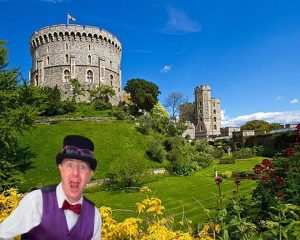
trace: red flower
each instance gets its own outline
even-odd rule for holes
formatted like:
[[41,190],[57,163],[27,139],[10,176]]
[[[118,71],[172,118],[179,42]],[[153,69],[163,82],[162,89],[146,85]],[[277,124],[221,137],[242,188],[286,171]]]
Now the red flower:
[[282,177],[276,176],[275,177],[275,181],[276,187],[280,188],[284,186],[284,179]]
[[265,158],[262,162],[263,165],[270,168],[273,166],[270,160],[266,159]]
[[294,157],[296,154],[296,152],[294,148],[293,147],[289,147],[287,148],[286,148],[285,152],[288,158]]
[[257,174],[258,174],[262,173],[263,169],[264,169],[262,165],[258,164],[256,164],[253,169],[254,173]]
[[300,146],[300,142],[295,142],[294,145]]
[[284,199],[286,196],[286,194],[282,192],[278,193],[277,197],[281,199]]
[[235,183],[236,185],[240,185],[241,183],[241,181],[238,177],[236,180],[235,178]]
[[223,181],[221,177],[216,177],[215,179],[215,183],[218,185],[220,185],[222,182]]
[[270,177],[268,176],[270,175],[264,174],[261,176],[261,180],[267,182],[265,181],[269,181]]

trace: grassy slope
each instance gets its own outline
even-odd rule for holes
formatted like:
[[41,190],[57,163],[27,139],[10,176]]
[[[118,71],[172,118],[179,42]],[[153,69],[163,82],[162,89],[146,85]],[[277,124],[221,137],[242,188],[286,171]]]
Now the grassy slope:
[[[206,208],[212,208],[216,206],[216,201],[217,187],[214,181],[214,166],[209,166],[211,167],[195,172],[192,176],[186,177],[170,177],[151,182],[147,185],[153,191],[154,195],[162,200],[162,205],[166,207],[166,211],[174,216],[178,219],[182,218],[183,214],[195,222],[201,222],[207,219],[206,215],[197,201],[201,202]],[[135,216],[135,203],[142,200],[145,196],[139,193],[114,192],[99,191],[94,193],[86,193],[87,197],[94,201],[97,206],[110,206],[114,211],[115,218],[120,220],[130,216]],[[242,160],[238,160],[236,164],[218,165],[215,163],[220,173],[225,170],[236,171],[251,170],[256,163],[261,162],[261,158],[252,158],[254,159]],[[222,190],[228,198],[232,196],[232,190],[236,189],[232,180],[223,179]],[[240,194],[247,196],[254,186],[255,182],[250,180],[243,180],[240,189]]]
[[[19,185],[21,190],[27,190],[33,187],[37,187],[52,183],[59,182],[59,176],[55,162],[55,155],[61,150],[63,137],[68,134],[81,134],[91,138],[95,142],[96,156],[98,160],[98,167],[95,173],[95,178],[100,178],[105,177],[105,174],[111,162],[126,155],[146,161],[150,165],[156,166],[156,164],[145,159],[145,150],[148,144],[156,136],[144,136],[136,131],[134,125],[123,121],[106,121],[104,122],[64,122],[54,125],[37,125],[36,128],[27,133],[23,140],[23,145],[29,145],[37,157],[33,160],[33,168],[27,171],[25,175],[25,181]],[[153,191],[154,195],[160,198],[167,212],[181,218],[183,213],[195,222],[206,220],[205,214],[201,207],[196,201],[200,201],[206,208],[213,208],[216,204],[216,198],[217,188],[214,182],[214,166],[209,167],[209,168],[195,172],[192,176],[186,177],[173,177],[159,178],[147,184]],[[90,193],[86,193],[87,197],[94,201],[97,206],[109,206],[113,208],[115,216],[119,219],[123,219],[129,216],[135,216],[135,203],[142,200],[145,196],[139,193],[126,191],[122,192],[92,191]],[[238,160],[236,164],[232,165],[217,165],[219,172],[227,170],[234,171],[249,170],[262,159],[257,158],[248,160]],[[240,189],[242,194],[248,195],[254,185],[254,181],[243,181]],[[222,188],[225,194],[230,197],[231,193],[234,188],[234,184],[229,180],[225,180],[222,184]]]
[[95,156],[98,161],[98,166],[95,172],[94,178],[103,178],[109,167],[110,163],[125,156],[129,156],[146,161],[150,165],[156,166],[156,163],[146,159],[145,154],[148,144],[156,136],[145,136],[137,132],[134,125],[123,121],[106,121],[102,122],[63,122],[53,125],[38,125],[24,136],[23,143],[25,145],[29,145],[32,151],[36,154],[36,158],[33,161],[32,168],[26,172],[24,182],[20,184],[20,189],[25,191],[33,187],[41,186],[59,181],[59,175],[56,167],[55,160],[56,155],[61,149],[64,136],[70,134],[78,134],[86,136],[92,139],[95,144]]

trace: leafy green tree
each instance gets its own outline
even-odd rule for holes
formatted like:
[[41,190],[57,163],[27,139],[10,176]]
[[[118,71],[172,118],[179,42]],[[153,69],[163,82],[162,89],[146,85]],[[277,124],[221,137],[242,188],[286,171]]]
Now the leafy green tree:
[[7,58],[8,52],[5,46],[5,41],[0,41],[0,150],[1,154],[0,167],[0,192],[6,186],[13,186],[20,181],[22,174],[20,173],[24,171],[29,167],[31,154],[28,148],[21,147],[20,140],[25,130],[32,126],[37,115],[37,112],[30,106],[24,102],[20,96],[20,90],[18,84],[18,78],[19,74],[17,68],[7,69],[8,64],[6,60]]
[[158,96],[160,93],[159,89],[157,85],[151,82],[145,81],[147,80],[136,78],[138,79],[134,79],[128,80],[128,81],[124,89],[126,92],[130,94],[132,102],[133,102],[133,112],[136,114],[139,110],[146,111],[151,111],[155,105],[158,101]]
[[50,87],[47,86],[42,88],[42,92],[43,92],[45,98],[44,103],[44,107],[41,115],[48,116],[53,116],[62,114],[61,101],[61,93],[57,85],[54,88]]
[[279,123],[271,123],[261,120],[252,120],[254,121],[249,121],[245,123],[245,124],[241,126],[241,130],[249,130],[262,131],[266,131],[268,132],[272,130],[278,129],[282,128],[281,127]]
[[115,90],[110,86],[104,85],[100,85],[102,86],[99,86],[95,89],[89,89],[90,97],[91,102],[95,102],[100,100],[106,102],[104,103],[109,103],[109,100],[111,97],[116,95]]
[[72,78],[71,80],[70,78],[69,84],[71,85],[73,97],[72,95],[72,101],[75,102],[76,102],[76,100],[78,96],[82,95],[82,88],[80,83],[78,79],[76,78]]

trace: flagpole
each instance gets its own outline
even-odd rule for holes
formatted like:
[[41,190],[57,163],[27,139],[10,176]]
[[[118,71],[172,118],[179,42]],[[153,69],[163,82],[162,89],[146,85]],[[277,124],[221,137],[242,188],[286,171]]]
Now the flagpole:
[[69,13],[67,13],[67,27],[69,24]]

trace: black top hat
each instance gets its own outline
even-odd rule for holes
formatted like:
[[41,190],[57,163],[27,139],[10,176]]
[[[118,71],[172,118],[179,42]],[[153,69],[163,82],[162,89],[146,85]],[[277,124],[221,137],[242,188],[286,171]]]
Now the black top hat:
[[69,135],[64,138],[63,145],[63,150],[59,153],[58,153],[56,157],[56,161],[57,165],[61,163],[66,158],[82,160],[88,162],[92,170],[95,170],[97,165],[97,161],[94,157],[94,146],[93,142],[89,139],[85,137],[77,135]]

